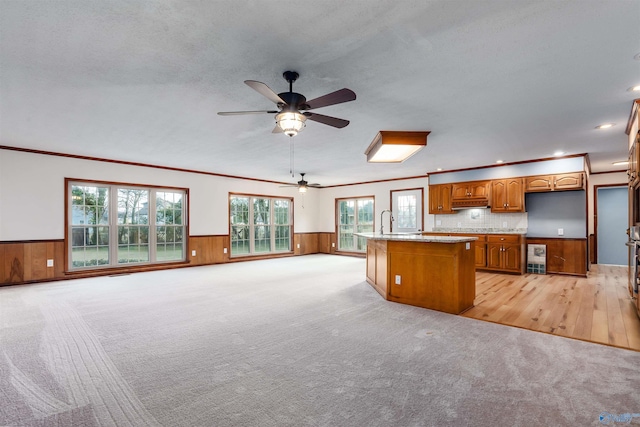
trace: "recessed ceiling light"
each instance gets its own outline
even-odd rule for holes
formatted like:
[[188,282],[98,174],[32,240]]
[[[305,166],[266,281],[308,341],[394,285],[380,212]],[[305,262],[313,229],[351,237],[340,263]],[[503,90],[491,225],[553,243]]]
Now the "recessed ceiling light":
[[640,85],[635,85],[637,86],[633,86],[627,89],[628,92],[631,92],[640,91]]
[[553,155],[557,157],[564,155],[566,153],[563,151],[555,151]]
[[618,166],[627,165],[629,162],[625,160],[626,161],[619,161],[612,163],[613,165]]
[[596,129],[607,129],[612,127],[616,124],[614,123],[606,123],[598,126],[596,126]]
[[435,170],[439,171],[442,171],[442,168],[438,168]]
[[501,164],[499,163],[503,163],[503,160],[497,160],[496,163]]

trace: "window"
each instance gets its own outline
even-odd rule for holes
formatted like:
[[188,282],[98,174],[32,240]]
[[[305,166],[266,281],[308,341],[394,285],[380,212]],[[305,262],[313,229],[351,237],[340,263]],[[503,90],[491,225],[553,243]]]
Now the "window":
[[354,233],[373,232],[374,223],[373,219],[374,211],[374,200],[371,196],[366,198],[346,199],[337,199],[337,205],[338,227],[338,250],[350,252],[366,252],[366,239],[362,237],[353,235]]
[[256,255],[291,251],[292,219],[292,199],[283,199],[258,196],[230,195],[230,222],[231,244],[231,256]]
[[111,184],[102,184],[68,181],[68,227],[67,246],[69,253],[69,269],[74,270],[82,269],[158,263],[186,260],[185,190],[159,189]]
[[422,211],[423,189],[396,190],[391,191],[392,201],[392,212],[396,220],[390,224],[392,232],[417,232],[422,230]]

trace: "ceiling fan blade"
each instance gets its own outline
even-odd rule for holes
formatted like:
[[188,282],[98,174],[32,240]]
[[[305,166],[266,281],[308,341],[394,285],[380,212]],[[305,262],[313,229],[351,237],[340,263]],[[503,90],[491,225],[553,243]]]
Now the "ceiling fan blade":
[[342,103],[352,101],[356,99],[356,94],[349,89],[345,88],[339,90],[314,99],[306,102],[309,107],[308,109],[314,109],[328,106]]
[[261,94],[269,99],[276,104],[282,103],[286,105],[286,102],[279,97],[276,93],[265,84],[261,82],[252,80],[245,80],[244,84],[246,84]]
[[347,126],[350,122],[347,120],[342,119],[310,112],[305,112],[304,115],[310,120],[338,128],[343,128]]
[[243,111],[223,112],[219,112],[216,114],[223,116],[239,115],[256,114],[261,114],[266,113],[270,114],[277,113],[279,112],[276,110],[256,110],[252,111]]

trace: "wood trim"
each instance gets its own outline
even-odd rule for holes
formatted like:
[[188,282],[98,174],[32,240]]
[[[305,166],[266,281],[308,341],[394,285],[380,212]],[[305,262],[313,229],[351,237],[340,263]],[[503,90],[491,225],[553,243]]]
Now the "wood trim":
[[25,148],[0,145],[0,149],[11,151],[21,152],[33,154],[44,155],[67,158],[100,162],[119,164],[131,166],[144,167],[159,169],[182,172],[227,178],[253,181],[277,184],[285,185],[291,183],[247,177],[243,177],[232,175],[197,170],[166,166],[111,159],[99,158],[95,157],[47,151],[42,150]]
[[485,166],[466,168],[452,170],[442,171],[428,172],[427,176],[434,175],[449,173],[454,173],[468,171],[473,170],[477,170],[500,167],[516,165],[521,164],[533,163],[568,158],[583,157],[587,155],[587,153],[581,153],[583,154],[578,154],[556,157],[552,157],[529,160],[518,161],[514,162],[495,164]]
[[634,100],[632,106],[625,130],[626,135],[630,135],[631,129],[634,121],[638,115],[638,113],[640,106],[640,98]]

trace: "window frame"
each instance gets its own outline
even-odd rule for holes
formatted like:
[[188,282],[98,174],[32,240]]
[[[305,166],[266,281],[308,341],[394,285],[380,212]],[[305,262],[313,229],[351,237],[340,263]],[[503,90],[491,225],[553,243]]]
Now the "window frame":
[[[159,186],[118,182],[92,180],[76,178],[65,178],[65,235],[64,239],[65,253],[65,272],[70,274],[97,270],[138,269],[156,265],[181,264],[188,264],[189,216],[189,188]],[[108,213],[107,223],[99,225],[108,229],[108,241],[106,245],[108,257],[108,261],[103,264],[96,263],[95,265],[74,266],[73,252],[74,248],[73,232],[74,228],[82,227],[82,224],[74,224],[73,211],[73,186],[90,187],[101,187],[107,189],[108,203],[106,209]],[[181,253],[179,259],[158,259],[158,245],[157,200],[155,196],[159,193],[179,193],[182,197],[180,209],[180,220],[182,224],[176,225],[170,224],[174,231],[174,237],[176,228],[181,229]],[[139,229],[146,228],[147,238],[147,260],[131,262],[119,262],[118,257],[120,244],[117,231],[124,226],[135,227]],[[122,224],[119,220],[118,210],[120,198],[119,190],[143,190],[147,192],[147,224]],[[175,237],[171,244],[176,244]]]
[[[354,201],[354,218],[355,220],[353,226],[354,233],[356,232],[359,225],[358,220],[358,201],[371,201],[372,205],[372,213],[371,232],[375,231],[375,196],[371,195],[367,196],[361,196],[341,198],[335,198],[335,217],[336,239],[336,253],[362,254],[366,254],[366,239],[355,235],[353,241],[354,250],[349,250],[341,249],[341,237],[340,228],[342,224],[340,222],[340,203],[347,201]],[[364,246],[362,250],[357,250],[358,244],[360,241],[360,246]]]
[[[230,248],[229,255],[230,259],[236,259],[244,257],[268,257],[286,254],[290,254],[294,252],[294,198],[285,196],[277,196],[257,194],[235,193],[230,192],[228,199],[228,208],[229,242]],[[234,232],[233,227],[236,226],[232,221],[233,210],[231,205],[233,198],[248,198],[247,223],[243,225],[245,232],[248,237],[242,241],[247,241],[248,252],[234,253]],[[269,200],[269,221],[265,224],[255,224],[255,200],[264,199]],[[269,231],[269,251],[264,251],[256,252],[256,227],[268,227]],[[276,221],[277,212],[274,203],[278,201],[285,201],[289,203],[288,212],[288,220],[287,224],[281,224]],[[288,249],[284,250],[277,250],[278,244],[277,229],[287,226],[288,230],[289,240]]]

